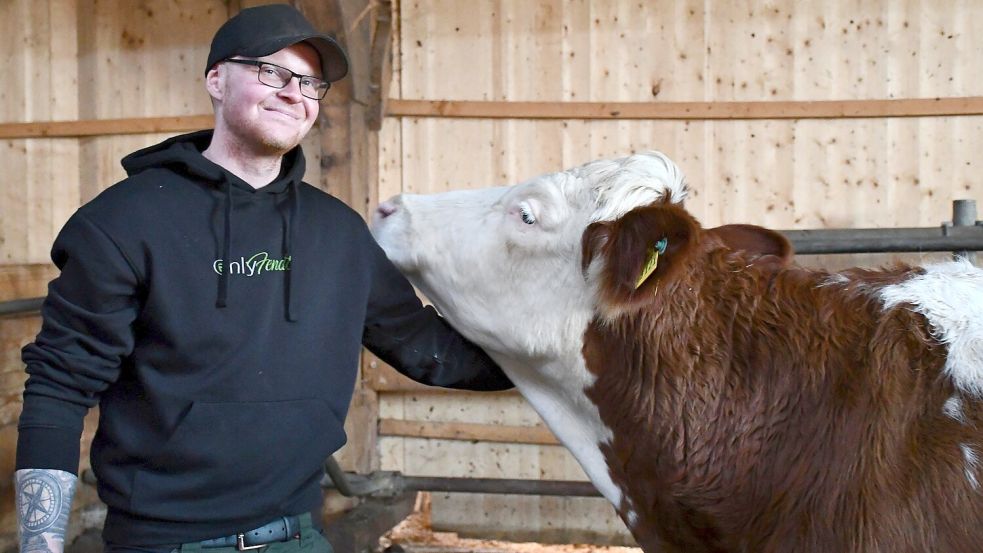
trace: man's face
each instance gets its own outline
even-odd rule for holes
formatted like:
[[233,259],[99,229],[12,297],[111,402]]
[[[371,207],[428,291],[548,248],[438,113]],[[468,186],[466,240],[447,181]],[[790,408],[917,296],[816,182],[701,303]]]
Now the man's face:
[[[294,78],[281,90],[266,85],[258,81],[258,67],[229,63],[220,63],[210,71],[206,79],[209,92],[217,102],[216,113],[216,126],[222,126],[243,148],[260,153],[281,155],[298,145],[315,122],[319,110],[319,101],[302,96],[298,79]],[[302,75],[321,76],[318,54],[310,45],[299,43],[258,59],[284,67]]]

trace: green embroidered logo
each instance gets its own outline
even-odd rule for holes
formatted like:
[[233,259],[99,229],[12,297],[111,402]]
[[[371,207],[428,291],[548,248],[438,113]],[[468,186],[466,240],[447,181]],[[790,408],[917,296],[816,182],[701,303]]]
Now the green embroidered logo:
[[[228,264],[230,275],[244,275],[248,277],[255,276],[270,271],[290,271],[291,256],[287,256],[282,259],[272,259],[267,252],[259,252],[247,259],[243,257],[236,261],[232,261]],[[224,262],[221,258],[213,262],[213,270],[218,274],[222,274],[224,267]]]

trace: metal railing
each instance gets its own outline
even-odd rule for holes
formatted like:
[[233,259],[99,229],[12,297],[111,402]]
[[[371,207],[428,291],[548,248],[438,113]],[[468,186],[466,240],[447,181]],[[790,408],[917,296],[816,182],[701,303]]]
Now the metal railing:
[[780,231],[792,242],[796,254],[873,253],[911,252],[954,252],[960,256],[967,257],[971,251],[983,251],[983,222],[976,220],[976,200],[954,200],[953,205],[953,220],[942,223],[939,227],[919,228],[847,229],[789,230]]
[[347,497],[384,496],[393,496],[409,491],[449,492],[454,493],[483,493],[520,495],[602,497],[591,482],[583,481],[574,481],[480,478],[464,478],[405,476],[398,472],[380,471],[365,475],[343,472],[333,456],[329,456],[324,465],[325,476],[321,480],[321,487],[335,490]]

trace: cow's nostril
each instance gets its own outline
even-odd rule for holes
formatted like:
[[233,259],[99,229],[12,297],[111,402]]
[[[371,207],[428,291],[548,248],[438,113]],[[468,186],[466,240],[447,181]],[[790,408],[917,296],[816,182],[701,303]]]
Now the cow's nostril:
[[396,204],[390,201],[387,201],[380,203],[376,210],[381,218],[385,218],[391,215],[397,211],[397,207]]

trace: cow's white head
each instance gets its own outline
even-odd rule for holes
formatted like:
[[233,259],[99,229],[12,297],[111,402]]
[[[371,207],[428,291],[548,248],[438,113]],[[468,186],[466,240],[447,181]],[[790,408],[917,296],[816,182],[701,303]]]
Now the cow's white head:
[[585,230],[593,223],[616,220],[636,207],[662,202],[681,202],[687,195],[683,177],[677,166],[661,153],[646,153],[610,161],[596,161],[570,170],[544,175],[514,186],[420,196],[402,195],[380,205],[373,220],[373,233],[392,260],[460,332],[485,349],[506,371],[521,392],[575,457],[601,493],[619,509],[627,521],[632,520],[631,507],[622,503],[623,491],[613,483],[601,449],[613,436],[585,392],[597,378],[586,367],[582,352],[585,332],[595,314],[598,267],[583,268],[584,251],[598,248],[584,243]]
[[597,161],[566,171],[544,175],[514,186],[426,195],[403,195],[381,204],[373,220],[373,233],[391,259],[461,332],[497,357],[526,364],[579,351],[583,333],[593,311],[592,290],[582,267],[582,235],[591,222],[615,220],[634,208],[662,200],[681,202],[687,193],[681,171],[664,154],[652,152],[614,160]]

